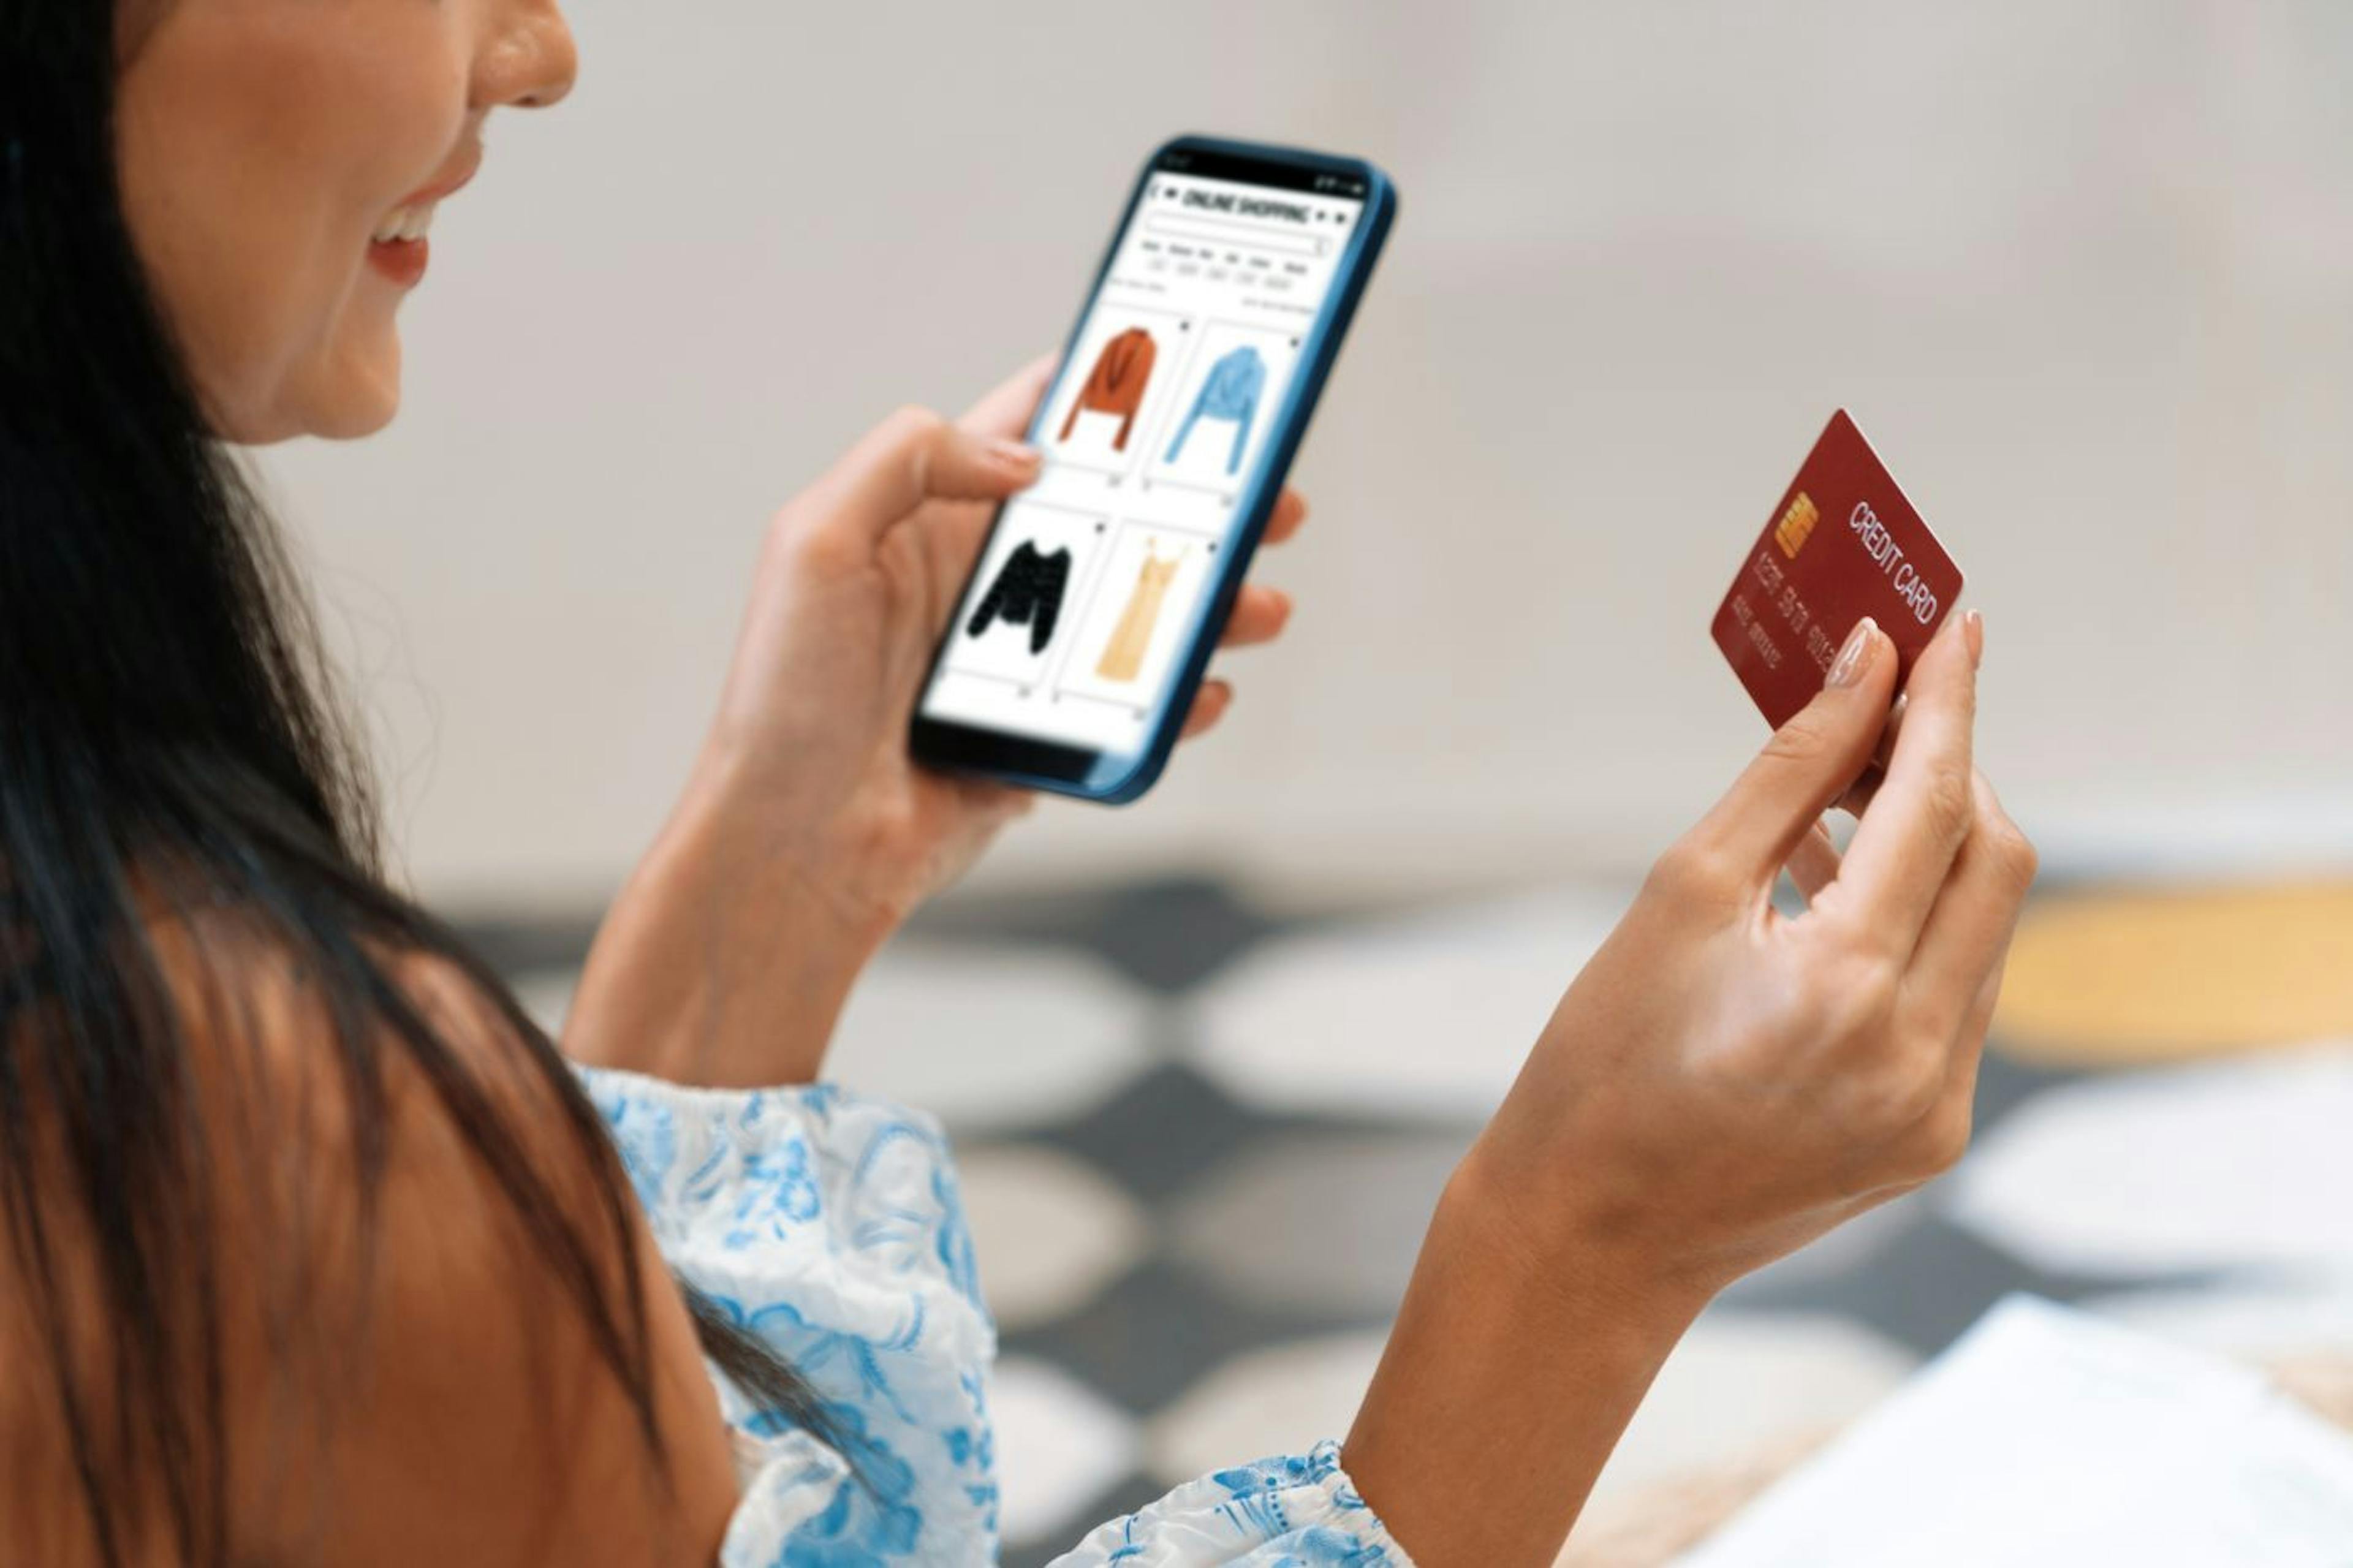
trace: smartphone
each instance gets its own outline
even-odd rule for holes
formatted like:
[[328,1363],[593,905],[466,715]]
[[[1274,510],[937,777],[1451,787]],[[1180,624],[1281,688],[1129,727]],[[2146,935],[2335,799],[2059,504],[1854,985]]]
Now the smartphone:
[[1029,437],[1045,453],[1039,479],[999,510],[918,700],[910,742],[918,762],[1108,804],[1136,800],[1163,770],[1397,210],[1393,183],[1367,162],[1188,135],[1157,149],[1137,180]]

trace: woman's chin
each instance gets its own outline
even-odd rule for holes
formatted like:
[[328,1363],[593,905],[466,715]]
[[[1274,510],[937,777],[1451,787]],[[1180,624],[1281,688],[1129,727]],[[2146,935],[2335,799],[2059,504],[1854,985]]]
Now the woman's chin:
[[315,423],[305,433],[320,438],[331,440],[353,440],[375,435],[391,424],[398,411],[398,393],[396,380],[382,396],[371,400],[364,405],[355,404]]
[[303,435],[328,440],[353,440],[374,435],[387,426],[396,416],[400,405],[402,364],[398,337],[386,332],[381,342],[370,345],[366,352],[344,356],[297,404],[285,436]]
[[376,434],[391,423],[398,412],[401,388],[401,360],[397,338],[389,335],[364,353],[346,353],[311,366],[306,373],[280,383],[265,395],[227,398],[215,395],[206,397],[210,427],[216,437],[236,445],[259,447],[304,437],[331,440],[352,440]]

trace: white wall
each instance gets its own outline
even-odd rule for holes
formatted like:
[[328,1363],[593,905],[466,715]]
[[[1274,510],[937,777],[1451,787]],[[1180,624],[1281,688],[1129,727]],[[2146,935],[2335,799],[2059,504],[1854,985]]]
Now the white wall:
[[2062,853],[2316,854],[2353,844],[2353,9],[2324,0],[1784,6],[1086,3],[913,8],[583,0],[581,90],[557,113],[493,122],[487,174],[437,226],[435,271],[408,314],[407,408],[393,432],[354,448],[284,448],[268,459],[380,727],[398,836],[429,894],[513,905],[607,890],[660,818],[714,694],[764,517],[865,425],[904,399],[954,405],[1061,334],[1136,160],[1181,128],[1293,140],[1376,157],[1401,182],[1403,218],[1299,469],[1318,521],[1264,570],[1302,599],[1288,647],[1237,658],[1239,710],[1141,808],[1041,812],[984,873],[1001,884],[1180,865],[1240,868],[1292,887],[1375,887],[1641,862],[1712,795],[1760,734],[1704,630],[1740,554],[1830,408],[1851,405],[1964,565],[1990,626],[1981,752],[2021,817]]

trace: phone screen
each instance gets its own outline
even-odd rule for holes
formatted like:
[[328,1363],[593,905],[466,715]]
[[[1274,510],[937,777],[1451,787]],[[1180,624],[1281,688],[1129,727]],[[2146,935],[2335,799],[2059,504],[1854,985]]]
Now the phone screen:
[[924,716],[1115,755],[1141,751],[1192,646],[1256,486],[1260,460],[1282,417],[1303,344],[1325,310],[1364,206],[1361,183],[1302,176],[1284,187],[1156,168],[1150,171],[1032,434],[1046,458],[1039,480],[1005,507],[956,614],[920,710]]

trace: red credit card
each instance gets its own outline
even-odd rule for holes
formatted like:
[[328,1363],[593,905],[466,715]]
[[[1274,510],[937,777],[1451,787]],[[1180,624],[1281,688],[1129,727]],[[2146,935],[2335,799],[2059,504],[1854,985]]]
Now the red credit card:
[[1816,696],[1849,632],[1868,615],[1899,649],[1899,685],[1961,595],[1963,575],[1897,486],[1845,410],[1837,411],[1776,508],[1714,619],[1711,635],[1769,722],[1778,729]]

